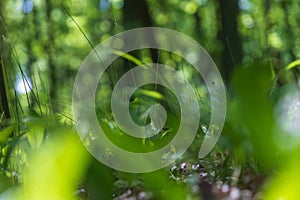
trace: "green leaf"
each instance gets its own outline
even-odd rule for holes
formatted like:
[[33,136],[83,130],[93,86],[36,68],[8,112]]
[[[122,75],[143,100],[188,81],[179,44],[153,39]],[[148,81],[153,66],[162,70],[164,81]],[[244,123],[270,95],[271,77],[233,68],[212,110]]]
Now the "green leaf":
[[290,70],[294,68],[299,65],[300,65],[300,59],[299,59],[297,60],[296,60],[288,64],[285,68],[280,71],[279,72],[277,75],[273,75],[272,78],[273,79],[277,80],[280,76],[281,75],[285,72]]
[[169,133],[173,132],[172,131],[172,129],[169,129],[165,131],[161,134],[160,139],[161,139]]
[[[253,63],[252,65],[246,68],[242,68],[234,73],[232,85],[235,93],[235,97],[228,109],[228,121],[233,128],[230,134],[233,142],[237,144],[236,149],[242,148],[245,153],[244,158],[251,158],[247,155],[254,155],[259,163],[261,170],[268,170],[273,167],[275,160],[276,152],[278,152],[277,146],[275,143],[273,132],[274,133],[275,124],[272,104],[269,96],[272,85],[271,74],[270,68],[265,63]],[[238,145],[242,145],[242,147],[238,147]]]
[[138,66],[144,65],[143,64],[140,60],[133,56],[129,54],[122,52],[123,51],[114,50],[114,53],[119,56],[123,57],[123,58],[128,60],[129,61],[130,61]]
[[14,129],[14,125],[11,125],[7,127],[0,131],[0,144],[2,144],[6,142],[9,137],[12,133]]
[[300,59],[297,60],[292,62],[285,67],[282,71],[286,71],[291,69],[299,65],[300,65]]
[[6,189],[12,186],[8,178],[6,177],[2,174],[0,174],[0,193],[4,192]]
[[268,180],[268,181],[265,185],[263,193],[264,199],[268,200],[279,199],[299,199],[300,191],[300,180],[299,165],[300,167],[299,156],[300,150],[298,149],[294,151],[292,155],[286,157],[280,170],[275,174],[273,178]]
[[27,118],[24,120],[26,124],[28,129],[27,136],[27,137],[32,148],[38,148],[41,144],[43,140],[44,134],[44,130],[45,128],[42,119],[38,118],[30,117],[32,118]]
[[139,94],[141,94],[152,98],[161,100],[164,99],[164,96],[160,93],[156,91],[147,90],[143,89],[140,89],[136,92]]
[[[30,166],[24,169],[24,182],[21,187],[22,194],[17,199],[41,199],[46,200],[71,199],[75,199],[73,192],[74,192],[77,184],[83,179],[83,174],[87,168],[88,157],[86,152],[80,141],[76,136],[76,133],[69,128],[60,127],[53,130],[57,133],[57,137],[53,137],[52,141],[45,141],[45,143],[41,145],[38,151],[33,151],[30,155],[31,161]],[[11,199],[10,197],[5,199]]]

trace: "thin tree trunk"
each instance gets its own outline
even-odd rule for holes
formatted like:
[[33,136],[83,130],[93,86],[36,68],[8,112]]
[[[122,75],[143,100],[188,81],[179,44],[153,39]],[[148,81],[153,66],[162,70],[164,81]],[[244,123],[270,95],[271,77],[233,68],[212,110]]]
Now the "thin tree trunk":
[[53,61],[53,55],[52,50],[53,52],[52,45],[53,47],[52,43],[54,42],[54,37],[53,28],[51,27],[52,23],[51,16],[51,7],[52,5],[50,0],[46,5],[46,15],[47,27],[48,39],[48,43],[45,47],[45,51],[47,52],[48,56],[48,64],[50,76],[50,93],[51,105],[52,111],[56,112],[57,111],[56,100],[57,81],[55,80],[57,79],[56,74],[56,69],[55,65]]
[[4,72],[5,74],[4,67],[2,64],[2,57],[0,53],[0,88],[1,104],[1,112],[0,114],[1,116],[3,111],[4,113],[4,114],[7,119],[10,118],[9,106],[7,96],[5,84],[5,79]]
[[0,1],[0,18],[1,16],[0,23],[0,92],[1,108],[0,112],[1,110],[0,117],[4,111],[5,118],[10,118],[9,106],[8,103],[6,90],[5,83],[5,74],[4,67],[2,64],[2,51],[4,51],[3,40],[2,36],[4,35],[4,31],[2,17],[2,7],[3,3],[4,2]]
[[[123,8],[124,18],[124,23],[125,29],[129,30],[129,29],[141,27],[152,27],[153,23],[151,17],[149,13],[149,8],[147,2],[144,0],[126,0]],[[155,49],[150,49],[152,61],[155,63],[158,61],[158,51]],[[151,42],[155,42],[155,38],[153,38]]]
[[219,6],[220,6],[221,18],[222,27],[220,33],[220,37],[223,42],[223,54],[222,58],[223,62],[223,72],[225,81],[229,82],[230,77],[232,72],[236,66],[240,65],[242,60],[242,48],[241,39],[238,30],[237,20],[239,11],[238,0],[228,0],[230,1],[221,0]]

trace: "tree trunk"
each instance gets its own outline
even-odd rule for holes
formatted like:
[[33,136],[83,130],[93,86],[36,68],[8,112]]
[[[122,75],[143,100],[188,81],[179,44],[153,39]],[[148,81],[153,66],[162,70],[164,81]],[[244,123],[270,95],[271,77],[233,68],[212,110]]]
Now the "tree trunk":
[[230,79],[231,74],[235,67],[241,64],[242,58],[242,46],[240,36],[238,32],[238,28],[237,21],[239,11],[238,0],[231,0],[227,1],[223,0],[220,0],[219,9],[220,7],[221,21],[222,26],[220,33],[220,38],[223,42],[223,52],[222,59],[223,67],[222,69],[225,81],[228,83]]
[[[127,30],[140,27],[152,27],[153,23],[151,17],[149,13],[149,8],[147,2],[144,0],[125,0],[124,7],[123,6],[124,20],[124,25],[126,30]],[[158,51],[155,49],[150,49],[152,61],[155,63],[158,61]],[[153,38],[152,41],[155,41],[155,38]]]
[[5,83],[5,79],[4,72],[5,74],[4,66],[2,64],[2,57],[0,53],[0,90],[1,106],[1,110],[0,117],[4,111],[4,115],[7,119],[10,118],[9,106],[8,103],[6,90]]
[[45,45],[45,51],[47,52],[48,56],[48,64],[50,76],[50,90],[51,108],[53,112],[57,112],[56,97],[57,83],[56,79],[57,79],[56,73],[56,69],[55,65],[53,61],[53,52],[52,45],[54,41],[55,37],[54,39],[53,27],[51,27],[52,21],[51,17],[51,13],[52,5],[50,0],[46,5],[46,13],[47,27],[48,39],[48,43],[49,44]]
[[[10,118],[9,106],[7,96],[5,84],[5,70],[3,65],[2,64],[2,52],[4,52],[5,51],[4,42],[4,25],[1,17],[0,22],[0,99],[1,103],[0,112],[0,118],[2,114],[4,111],[4,115],[7,119]],[[0,17],[4,16],[3,15],[2,8],[3,10],[3,3],[1,0],[0,5]]]

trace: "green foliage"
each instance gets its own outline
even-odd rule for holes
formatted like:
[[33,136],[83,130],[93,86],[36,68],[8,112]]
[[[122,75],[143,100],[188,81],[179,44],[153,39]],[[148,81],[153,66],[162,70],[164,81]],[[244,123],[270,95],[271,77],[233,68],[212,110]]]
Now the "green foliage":
[[275,199],[296,199],[298,198],[300,194],[299,173],[299,149],[297,149],[290,157],[285,160],[285,164],[284,162],[282,167],[276,176],[272,177],[268,182],[265,187],[265,196],[264,198],[268,200]]
[[73,192],[74,192],[79,181],[82,177],[83,170],[86,168],[87,158],[86,152],[74,132],[67,129],[56,129],[56,132],[65,135],[53,139],[53,144],[46,144],[36,152],[33,152],[30,156],[30,162],[24,172],[24,176],[23,191],[20,196],[24,199],[29,199],[33,198],[42,199],[74,199]]
[[[274,119],[273,108],[269,98],[270,91],[272,86],[271,72],[268,65],[259,63],[253,63],[249,67],[240,69],[234,74],[232,83],[233,87],[233,100],[229,106],[228,119],[228,129],[225,129],[225,135],[231,137],[232,143],[237,146],[234,149],[240,161],[246,161],[250,154],[258,159],[260,167],[265,170],[268,170],[274,166],[274,162],[276,162],[276,155],[278,151],[274,141]],[[240,152],[241,150],[245,153]]]
[[283,69],[284,71],[293,69],[295,67],[299,65],[300,65],[300,60],[295,60],[297,61],[294,61],[289,64]]
[[43,120],[38,118],[30,117],[32,118],[25,118],[24,121],[28,129],[27,133],[27,137],[32,148],[38,148],[41,144],[43,140],[44,135],[44,131],[45,127],[43,123]]
[[0,131],[0,143],[1,145],[6,142],[8,138],[13,132],[15,127],[13,126],[15,125],[11,125],[7,127]]
[[[0,51],[2,75],[0,117],[0,199],[128,199],[143,195],[147,199],[197,199],[215,195],[220,199],[229,194],[218,190],[219,185],[242,189],[251,188],[253,196],[257,194],[263,195],[263,199],[297,199],[299,195],[299,129],[286,129],[284,122],[290,127],[297,122],[299,83],[300,33],[299,20],[300,5],[298,1],[284,1],[234,0],[224,3],[217,1],[195,0],[139,0],[81,1],[77,0],[55,1],[19,1],[0,1]],[[115,171],[103,165],[89,155],[83,147],[74,129],[71,107],[71,100],[74,78],[83,59],[98,43],[121,31],[140,26],[159,26],[183,32],[199,42],[209,53],[220,68],[228,89],[228,112],[221,139],[210,155],[200,161],[197,155],[210,120],[210,96],[203,80],[191,65],[178,55],[161,50],[157,51],[145,49],[128,53],[114,51],[120,58],[113,63],[99,82],[95,101],[98,120],[110,140],[123,149],[134,152],[148,152],[157,150],[170,142],[174,137],[180,123],[180,106],[173,93],[165,88],[153,84],[137,89],[131,99],[129,109],[133,120],[141,126],[151,123],[148,110],[151,105],[162,104],[167,110],[167,122],[160,133],[150,138],[135,138],[124,133],[116,123],[111,112],[110,99],[115,84],[124,73],[136,66],[156,62],[170,66],[190,81],[196,92],[201,112],[198,133],[192,146],[174,165],[158,171],[145,174],[129,174]],[[262,186],[254,181],[262,177],[266,184]],[[22,93],[16,85],[21,82]],[[4,97],[6,97],[9,105],[5,105]],[[165,76],[169,80],[175,77]],[[111,152],[107,150],[106,154],[110,156]]]

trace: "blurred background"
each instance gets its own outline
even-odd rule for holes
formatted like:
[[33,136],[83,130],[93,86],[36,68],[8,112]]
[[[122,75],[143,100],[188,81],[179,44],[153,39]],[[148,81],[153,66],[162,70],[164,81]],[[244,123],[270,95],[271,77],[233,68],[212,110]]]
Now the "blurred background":
[[[284,0],[215,0],[92,0],[88,1],[72,0],[59,1],[23,0],[4,1],[0,1],[0,87],[1,91],[0,124],[0,199],[266,199],[298,199],[300,189],[299,156],[300,150],[300,99],[299,85],[300,43],[300,2]],[[227,89],[227,118],[220,140],[210,155],[203,159],[199,159],[197,154],[204,136],[214,130],[207,130],[210,119],[210,97],[203,80],[190,64],[177,55],[166,51],[145,49],[131,52],[122,56],[111,65],[99,82],[95,102],[99,121],[115,144],[134,152],[145,151],[153,151],[160,148],[173,138],[180,123],[180,109],[173,93],[165,88],[155,85],[147,85],[137,90],[131,99],[130,112],[135,122],[141,125],[150,123],[149,117],[144,115],[149,106],[159,102],[167,108],[168,118],[166,125],[159,135],[148,140],[128,138],[117,126],[111,113],[110,102],[111,93],[117,80],[131,68],[144,63],[158,62],[170,66],[181,73],[190,81],[196,92],[201,111],[198,134],[190,149],[173,165],[158,171],[144,174],[129,174],[110,169],[93,158],[83,147],[77,136],[72,115],[72,90],[77,71],[88,53],[102,41],[120,32],[134,28],[152,26],[169,28],[183,33],[191,37],[204,47],[219,68]],[[106,153],[110,156],[109,149]]]

